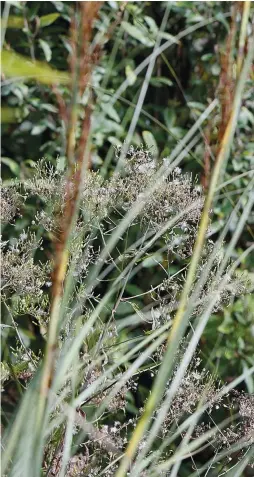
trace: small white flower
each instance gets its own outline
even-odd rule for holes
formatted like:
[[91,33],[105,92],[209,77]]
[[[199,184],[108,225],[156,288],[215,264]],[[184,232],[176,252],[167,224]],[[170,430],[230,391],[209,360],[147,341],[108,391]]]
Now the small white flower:
[[24,230],[20,235],[20,240],[23,241],[27,238],[28,235],[27,234]]
[[176,167],[174,170],[174,172],[176,175],[180,175],[182,171],[180,167]]
[[188,229],[188,224],[186,222],[182,222],[180,226],[181,230],[183,230],[185,233]]
[[155,167],[155,163],[152,159],[152,161],[144,163],[139,165],[137,169],[139,173],[144,173],[154,170],[156,166]]

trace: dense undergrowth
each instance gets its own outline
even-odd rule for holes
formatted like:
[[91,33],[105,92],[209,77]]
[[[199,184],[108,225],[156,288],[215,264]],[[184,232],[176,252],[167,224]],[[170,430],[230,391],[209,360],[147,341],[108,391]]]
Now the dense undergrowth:
[[[16,3],[3,9],[3,25],[6,29],[3,56],[3,170],[1,186],[1,214],[2,376],[3,476],[54,476],[125,477],[251,475],[254,455],[253,344],[253,296],[252,231],[253,184],[251,127],[253,123],[250,64],[253,59],[249,3],[226,2],[226,7],[214,2],[162,2],[152,5],[148,2],[46,2],[42,5]],[[175,47],[180,66],[168,52],[167,47]],[[138,65],[148,59],[144,78]],[[192,72],[189,61],[196,64]]]

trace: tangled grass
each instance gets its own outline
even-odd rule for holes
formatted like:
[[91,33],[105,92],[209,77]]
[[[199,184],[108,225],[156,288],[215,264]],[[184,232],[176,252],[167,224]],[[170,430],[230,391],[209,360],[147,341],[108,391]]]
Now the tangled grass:
[[[63,296],[57,343],[58,350],[43,429],[39,429],[42,470],[45,475],[56,476],[100,475],[113,476],[117,470],[119,460],[144,410],[147,397],[138,408],[134,403],[140,387],[140,377],[144,374],[154,381],[165,353],[167,331],[171,328],[185,281],[186,266],[171,277],[164,266],[166,277],[159,283],[136,297],[126,291],[141,267],[160,253],[166,253],[168,263],[191,256],[199,225],[204,202],[202,191],[188,175],[183,175],[178,166],[169,173],[170,164],[166,158],[162,164],[157,164],[148,150],[131,148],[127,155],[125,172],[103,181],[99,173],[87,171],[81,189],[79,214],[69,242],[69,256],[67,278],[67,297]],[[239,460],[253,442],[253,397],[229,389],[206,370],[200,356],[194,354],[181,377],[180,363],[186,354],[195,335],[195,328],[210,307],[211,312],[229,304],[233,298],[249,291],[249,285],[245,278],[234,273],[234,264],[223,266],[223,245],[209,240],[203,252],[194,284],[195,303],[190,307],[187,334],[174,361],[174,372],[167,381],[160,405],[155,409],[150,428],[144,434],[138,445],[136,458],[130,475],[171,475],[181,446],[187,440],[185,455],[180,453],[179,459],[189,458],[196,470],[195,455],[204,443],[210,455],[214,454],[220,466],[228,465],[235,447],[241,443],[243,449],[238,455]],[[66,183],[65,176],[48,164],[40,162],[33,176],[22,184],[15,182],[3,190],[5,221],[15,223],[30,196],[37,196],[40,206],[30,224],[30,229],[40,226],[42,237],[28,229],[22,230],[18,238],[2,244],[2,296],[7,314],[17,332],[16,348],[12,355],[12,368],[5,364],[2,371],[3,389],[7,386],[14,372],[25,391],[19,414],[22,424],[18,430],[11,428],[6,447],[12,448],[21,432],[30,433],[36,421],[37,381],[41,373],[41,359],[23,341],[18,330],[18,320],[21,315],[31,315],[46,338],[48,332],[52,265],[50,260],[42,263],[36,256],[36,251],[43,250],[43,232],[57,239],[60,229]],[[139,204],[138,210],[122,237],[122,243],[102,261],[102,250],[128,212]],[[17,453],[15,459],[9,449],[11,460],[6,462],[8,475],[20,475],[16,461],[23,470],[34,458],[34,454]],[[123,320],[118,317],[118,308],[124,305],[134,312]],[[161,186],[145,198],[158,176],[160,170]],[[145,296],[147,305],[140,309],[140,300]],[[188,451],[189,446],[197,444],[196,452]],[[220,415],[225,417],[222,426],[217,422]],[[174,395],[171,387],[178,380]],[[96,281],[90,278],[97,269]],[[134,242],[128,243],[130,232]],[[127,341],[122,338],[126,332],[129,337]],[[34,409],[28,404],[32,398]]]
[[[16,477],[27,476],[150,477],[182,475],[182,464],[190,476],[241,475],[246,466],[253,465],[253,396],[240,390],[238,386],[252,378],[253,365],[229,383],[222,383],[211,369],[213,352],[208,361],[203,356],[200,340],[211,315],[232,302],[235,297],[249,293],[252,286],[238,268],[241,263],[253,250],[252,244],[236,260],[232,260],[234,250],[253,205],[253,178],[251,172],[249,182],[215,242],[208,238],[215,193],[224,187],[222,177],[236,129],[245,84],[248,77],[254,48],[253,41],[247,45],[248,12],[243,6],[236,80],[230,91],[230,109],[223,104],[218,118],[220,138],[216,148],[216,157],[205,195],[194,178],[180,171],[181,162],[203,135],[202,126],[219,104],[218,98],[211,101],[169,156],[159,161],[147,147],[130,147],[156,58],[164,49],[199,27],[195,24],[159,46],[168,15],[167,8],[151,54],[138,69],[148,66],[123,148],[116,149],[116,168],[105,180],[100,172],[91,171],[89,161],[92,107],[92,98],[89,82],[92,78],[93,68],[100,60],[103,45],[110,34],[103,32],[93,40],[93,26],[98,19],[100,2],[80,2],[79,11],[73,14],[70,31],[70,88],[62,99],[58,89],[54,88],[66,137],[66,169],[43,160],[38,162],[32,176],[2,186],[2,221],[14,230],[14,238],[4,238],[2,245],[3,360],[2,367],[3,409],[3,476]],[[137,284],[151,263],[157,265],[159,272],[138,290]],[[240,217],[227,247],[224,241],[236,212]],[[33,346],[31,328],[40,338],[39,350]],[[20,320],[25,317],[29,325],[27,335],[21,331]],[[54,84],[56,72],[47,69],[48,77],[49,84]],[[110,101],[111,106],[126,86],[125,81]],[[85,105],[85,114],[77,114],[78,106]],[[222,71],[227,80],[230,65]],[[33,69],[34,78],[40,81],[37,71]],[[7,73],[14,74],[7,61]],[[209,18],[202,25],[216,21]],[[226,85],[222,81],[220,95]]]

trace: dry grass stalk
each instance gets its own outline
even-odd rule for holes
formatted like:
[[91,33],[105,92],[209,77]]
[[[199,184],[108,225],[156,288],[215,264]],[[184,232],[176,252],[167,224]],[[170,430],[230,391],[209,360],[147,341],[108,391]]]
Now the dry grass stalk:
[[237,24],[236,19],[238,8],[237,3],[235,3],[232,8],[232,13],[230,29],[226,42],[225,48],[220,55],[221,69],[220,79],[218,89],[218,94],[220,98],[221,112],[221,118],[218,133],[218,144],[221,144],[222,139],[224,134],[231,114],[234,94],[235,86],[235,80],[233,71],[234,67],[234,49],[236,41],[237,28]]
[[[68,253],[68,243],[75,218],[78,202],[79,192],[82,179],[82,171],[84,167],[85,157],[85,153],[88,143],[90,128],[91,105],[87,107],[81,130],[81,135],[75,161],[75,138],[77,122],[77,113],[75,101],[69,114],[69,129],[67,139],[67,155],[69,167],[67,174],[63,213],[60,220],[60,231],[55,240],[54,266],[52,276],[52,294],[50,324],[41,388],[42,404],[46,397],[52,380],[55,358],[57,330],[59,321],[61,301],[63,290],[63,286],[67,268],[69,254]],[[83,93],[88,84],[94,65],[90,51],[93,33],[93,23],[98,14],[102,2],[82,2],[80,6],[82,22],[80,32],[80,56],[73,55],[75,58],[75,65],[71,60],[71,74],[74,75],[74,68],[77,69],[77,61],[79,68],[79,76],[78,81],[80,92]],[[77,39],[72,26],[72,32],[71,39],[74,49],[74,53],[78,51]],[[86,60],[90,57],[90,61]]]

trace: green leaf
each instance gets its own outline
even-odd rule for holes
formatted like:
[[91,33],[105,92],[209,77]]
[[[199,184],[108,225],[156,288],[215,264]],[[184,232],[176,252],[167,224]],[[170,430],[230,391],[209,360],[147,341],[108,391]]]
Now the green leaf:
[[198,14],[192,14],[188,16],[186,20],[187,23],[198,23],[203,21],[204,19],[204,17],[202,15]]
[[20,176],[20,169],[19,164],[12,159],[7,157],[2,157],[1,159],[1,163],[5,164],[17,178],[18,177]]
[[249,121],[253,126],[254,124],[254,116],[252,112],[244,106],[242,106],[239,116],[239,122],[241,122],[243,126],[245,126],[246,127]]
[[[20,16],[9,16],[8,19],[7,24],[7,28],[16,29],[23,29],[25,25],[24,24],[24,18]],[[1,18],[1,25],[2,27],[4,22]]]
[[148,257],[143,260],[142,265],[145,268],[150,268],[158,265],[158,261],[160,264],[163,260],[163,256],[160,253],[156,253]]
[[154,86],[162,87],[160,86],[164,85],[171,86],[173,85],[173,82],[169,79],[165,77],[153,77],[155,78],[151,78],[150,83]]
[[59,18],[60,14],[58,13],[54,13],[46,15],[40,17],[40,25],[41,27],[45,27],[50,25],[56,21]]
[[129,35],[138,40],[143,44],[146,46],[150,46],[150,47],[154,45],[154,41],[146,37],[141,29],[136,27],[125,21],[122,21],[121,25],[122,27]]
[[21,83],[19,84],[17,84],[15,88],[14,86],[13,93],[20,101],[22,103],[24,99],[24,97],[28,95],[28,87],[25,85]]
[[177,127],[172,127],[171,129],[170,127],[170,132],[178,139],[184,138],[183,137],[186,132],[183,128]]
[[22,1],[14,0],[9,0],[8,3],[13,6],[19,10],[21,10],[22,11],[24,7],[22,3],[23,3]]
[[51,62],[50,61],[52,57],[52,51],[50,47],[47,42],[41,39],[39,39],[39,44],[43,51],[47,62]]
[[233,332],[234,330],[234,325],[231,319],[229,318],[225,318],[221,325],[218,327],[218,331],[223,334],[229,334]]
[[216,19],[222,23],[225,27],[228,33],[230,31],[230,27],[229,24],[226,19],[224,14],[222,12],[218,12],[216,15]]
[[211,68],[211,71],[214,76],[219,76],[221,69],[219,65],[217,64],[213,64]]
[[133,85],[136,81],[137,77],[134,71],[130,65],[128,65],[125,67],[125,71],[126,77],[128,81],[129,85]]
[[202,55],[201,58],[202,61],[210,61],[213,57],[214,55],[212,53],[209,53]]
[[158,157],[159,153],[157,143],[153,135],[150,131],[143,131],[142,134],[143,138],[145,143],[151,151],[152,154],[156,157]]
[[143,290],[141,288],[134,284],[128,283],[130,284],[127,284],[125,288],[126,292],[132,295],[132,296],[142,294]]
[[2,68],[5,75],[9,77],[23,77],[29,79],[27,80],[35,79],[41,83],[50,85],[54,84],[61,83],[65,84],[69,82],[69,77],[68,73],[51,68],[50,66],[43,62],[37,61],[33,62],[28,58],[18,54],[13,51],[8,51],[4,50],[2,53]]
[[113,145],[121,147],[122,146],[122,142],[116,137],[114,136],[110,136],[107,138],[109,142]]
[[[251,394],[253,394],[254,390],[254,380],[252,376],[250,374],[249,376],[245,377],[245,381],[247,386],[248,392]],[[249,368],[249,367],[246,361],[242,360],[242,367],[244,372],[247,372]]]
[[[7,28],[14,29],[22,29],[25,27],[24,18],[21,16],[9,16],[8,19],[7,24]],[[50,25],[55,22],[60,15],[59,13],[53,13],[51,14],[45,15],[39,18],[41,27],[45,27]],[[1,25],[2,27],[4,22],[1,18]]]
[[102,110],[112,119],[118,123],[120,123],[120,118],[118,114],[114,108],[111,104],[106,102],[102,102],[101,105]]
[[188,102],[187,104],[189,108],[194,109],[196,109],[200,111],[204,111],[205,109],[205,105],[201,103],[197,102]]
[[171,43],[181,44],[181,42],[172,35],[166,32],[158,32],[159,37],[160,37],[167,40],[171,40],[173,42]]
[[31,133],[31,135],[38,135],[44,132],[46,128],[46,125],[44,124],[38,124],[40,125],[35,125],[32,130]]
[[66,166],[66,157],[64,156],[58,156],[56,163],[56,169],[59,171],[64,171],[64,170]]
[[168,128],[172,128],[174,126],[176,119],[176,114],[174,109],[172,108],[170,109],[165,109],[163,115],[164,113],[164,117],[166,125]]
[[127,315],[131,313],[132,309],[131,304],[126,302],[121,302],[117,308],[116,313],[117,315],[121,316],[123,315]]
[[144,19],[149,27],[150,31],[155,35],[156,35],[158,31],[158,27],[155,21],[152,17],[148,16],[144,16]]
[[42,104],[41,107],[42,110],[45,110],[53,113],[57,113],[58,111],[58,110],[55,106],[51,104],[45,103],[46,104]]
[[1,123],[16,123],[20,121],[24,116],[24,110],[20,108],[14,108],[6,107],[2,107],[1,110]]
[[102,159],[98,154],[94,153],[92,153],[91,156],[92,164],[97,166],[101,166],[99,165],[103,164],[103,160]]
[[126,403],[126,408],[127,412],[132,413],[130,414],[136,415],[138,412],[138,408],[133,404],[129,402]]

